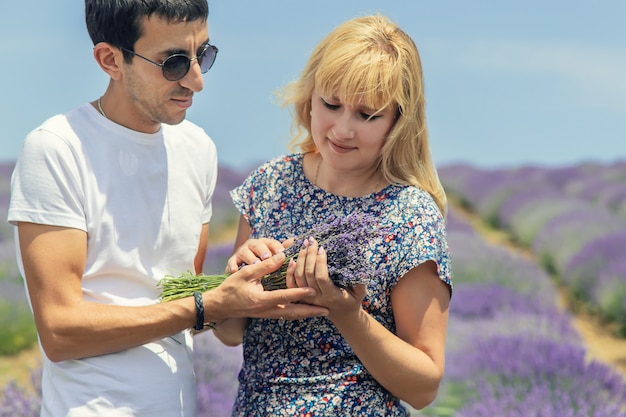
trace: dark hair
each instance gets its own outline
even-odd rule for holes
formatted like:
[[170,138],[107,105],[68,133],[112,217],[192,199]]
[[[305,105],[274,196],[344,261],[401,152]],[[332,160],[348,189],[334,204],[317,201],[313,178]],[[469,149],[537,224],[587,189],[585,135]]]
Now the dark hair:
[[[207,0],[85,0],[85,17],[88,32],[94,45],[101,42],[107,42],[116,47],[134,50],[135,43],[142,35],[141,21],[145,17],[149,17],[154,14],[172,23],[181,22],[188,22],[207,19],[209,11]],[[127,59],[131,59],[129,53]]]

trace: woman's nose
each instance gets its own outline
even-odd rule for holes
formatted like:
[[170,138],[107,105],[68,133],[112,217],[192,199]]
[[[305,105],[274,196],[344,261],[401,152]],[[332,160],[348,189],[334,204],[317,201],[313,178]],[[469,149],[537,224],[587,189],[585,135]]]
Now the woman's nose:
[[354,126],[349,113],[346,112],[340,116],[336,121],[333,128],[332,127],[332,132],[336,139],[350,139],[354,138]]

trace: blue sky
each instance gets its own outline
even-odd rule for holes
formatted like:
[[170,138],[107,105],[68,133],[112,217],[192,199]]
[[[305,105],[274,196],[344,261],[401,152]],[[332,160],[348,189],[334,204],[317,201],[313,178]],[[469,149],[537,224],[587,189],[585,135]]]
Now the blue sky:
[[[556,166],[589,161],[609,162],[626,159],[626,26],[622,21],[626,13],[626,2],[619,0],[578,1],[550,0],[503,1],[339,0],[298,1],[294,0],[215,0],[210,3],[209,31],[213,42],[221,49],[215,65],[205,76],[205,90],[197,95],[187,117],[205,129],[217,144],[221,163],[235,168],[248,167],[285,152],[291,120],[288,111],[274,105],[272,93],[297,76],[314,45],[337,24],[356,16],[378,12],[388,15],[415,39],[422,56],[426,88],[428,122],[434,159],[438,165],[465,162],[486,167],[503,167],[533,164]],[[37,1],[31,2],[9,1],[0,16],[0,41],[3,53],[0,78],[2,84],[0,162],[16,159],[24,136],[46,118],[102,95],[109,80],[94,62],[83,16],[83,2],[75,0]]]

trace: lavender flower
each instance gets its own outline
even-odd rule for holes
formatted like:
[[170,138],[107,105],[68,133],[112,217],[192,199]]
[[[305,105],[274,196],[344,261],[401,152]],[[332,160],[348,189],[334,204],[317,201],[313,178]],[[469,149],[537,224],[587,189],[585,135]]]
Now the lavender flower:
[[470,223],[461,217],[456,208],[450,206],[446,221],[446,227],[449,234],[463,233],[471,235],[475,235],[476,231]]
[[[261,278],[260,282],[266,290],[272,290],[286,288],[286,271],[291,259],[296,259],[301,246],[300,242],[311,237],[315,238],[321,247],[324,247],[328,255],[328,267],[331,280],[340,288],[350,288],[357,284],[365,284],[377,272],[371,263],[369,248],[373,241],[382,240],[387,229],[380,226],[376,218],[369,214],[354,213],[343,217],[330,214],[325,222],[317,224],[310,230],[295,239],[295,244],[285,250],[286,258],[282,266],[277,270]],[[190,296],[196,291],[202,292],[216,288],[228,277],[228,273],[214,275],[194,274],[189,270],[177,276],[168,275],[159,281],[158,286],[162,289],[161,296],[162,302]]]
[[530,415],[561,416],[557,410],[573,412],[575,416],[597,415],[580,413],[581,409],[593,412],[623,409],[626,405],[626,385],[620,375],[606,366],[594,361],[588,362],[585,358],[585,351],[583,347],[548,338],[521,335],[517,336],[499,335],[488,338],[477,335],[474,341],[468,341],[465,349],[454,353],[450,360],[455,363],[447,376],[453,381],[467,383],[466,388],[479,396],[475,401],[469,401],[457,415],[489,415],[477,413],[478,403],[487,404],[492,403],[501,407],[500,411],[511,410],[513,413],[498,413],[490,415],[516,415],[514,411],[532,403],[533,407],[545,407],[550,413],[533,413],[520,415]]
[[536,299],[547,302],[556,298],[557,292],[548,274],[536,263],[518,254],[512,252],[502,247],[489,244],[481,236],[455,232],[451,230],[447,236],[451,254],[454,260],[452,268],[452,272],[457,283],[490,284],[497,284],[532,296]]
[[457,316],[469,319],[476,318],[491,319],[495,320],[501,317],[504,312],[509,312],[517,314],[528,314],[549,316],[553,318],[559,317],[559,312],[556,306],[547,304],[544,300],[533,295],[521,293],[517,290],[497,284],[464,284],[459,284],[459,288],[455,290],[455,297],[460,301],[452,303],[450,309],[450,314],[456,318]]
[[518,217],[523,216],[523,212],[528,211],[529,207],[533,207],[537,201],[541,201],[545,199],[563,198],[563,193],[549,184],[541,183],[534,187],[530,187],[522,190],[519,190],[502,200],[497,215],[497,223],[501,228],[510,229],[518,221]]
[[559,417],[626,417],[626,412],[621,404],[611,401],[603,401],[592,396],[593,392],[589,390],[582,392],[552,386],[552,381],[539,380],[528,386],[511,385],[497,386],[485,384],[480,387],[480,397],[467,403],[454,416],[461,417],[523,416]]
[[213,417],[230,416],[236,395],[238,386],[237,376],[242,363],[242,346],[233,347],[225,346],[214,336],[213,332],[205,332],[194,336],[194,366],[197,383],[197,395],[198,417]]
[[592,303],[598,307],[600,312],[603,316],[616,323],[618,327],[617,332],[623,336],[626,336],[626,258],[622,257],[616,257],[605,264],[598,273],[597,279],[597,283],[591,290],[590,298]]
[[562,272],[564,267],[573,256],[580,251],[583,246],[599,237],[616,230],[626,230],[626,223],[608,210],[581,202],[581,207],[574,207],[555,216],[544,224],[544,228],[536,234],[532,244],[533,252],[540,256],[549,268],[557,272]]
[[40,415],[41,401],[41,397],[40,393],[31,394],[24,389],[20,387],[14,382],[10,382],[2,391],[0,394],[0,417],[13,417],[17,416],[24,417],[35,417]]
[[565,267],[561,277],[564,282],[571,288],[575,296],[584,300],[588,300],[593,288],[599,285],[602,286],[602,281],[598,284],[597,279],[606,266],[612,262],[623,257],[626,244],[626,231],[620,230],[588,242],[576,255],[571,258]]
[[310,236],[316,239],[319,245],[325,249],[328,255],[328,269],[331,280],[340,288],[350,288],[357,284],[365,284],[376,273],[367,254],[367,249],[372,241],[382,238],[385,230],[379,226],[377,220],[371,215],[355,213],[342,217],[331,214],[325,223],[318,224],[295,240],[296,243],[286,250],[286,259],[284,265],[279,269],[262,278],[261,282],[266,290],[286,288],[286,270],[290,259],[296,259],[300,248],[298,242],[302,242]]

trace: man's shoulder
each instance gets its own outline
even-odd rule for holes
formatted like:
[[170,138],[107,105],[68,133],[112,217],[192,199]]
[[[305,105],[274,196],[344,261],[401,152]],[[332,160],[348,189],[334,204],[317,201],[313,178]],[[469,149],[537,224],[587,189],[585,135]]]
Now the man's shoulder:
[[88,103],[84,103],[67,111],[50,116],[32,131],[45,130],[53,132],[63,132],[70,127],[72,121],[80,120],[86,116],[85,112],[90,104]]

